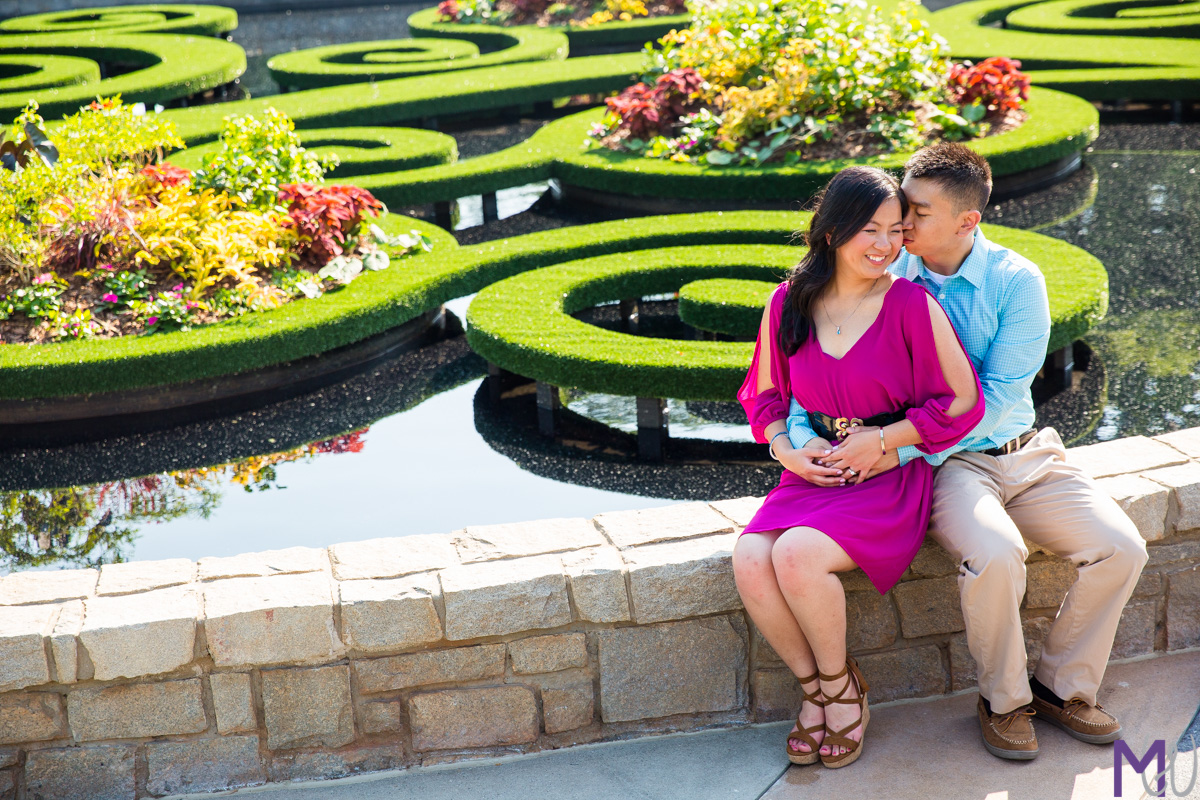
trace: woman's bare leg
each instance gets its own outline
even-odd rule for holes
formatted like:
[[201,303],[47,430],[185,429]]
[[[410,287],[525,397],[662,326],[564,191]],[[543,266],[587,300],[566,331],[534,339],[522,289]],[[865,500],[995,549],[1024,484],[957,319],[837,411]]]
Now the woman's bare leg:
[[[841,547],[824,533],[812,528],[800,527],[787,530],[779,536],[771,550],[771,557],[781,593],[802,633],[802,637],[812,652],[820,672],[833,675],[841,671],[846,662],[846,606],[844,589],[836,573],[857,567]],[[825,707],[827,729],[835,731],[853,723],[860,711],[851,704],[831,703]],[[826,697],[837,695],[850,677],[822,682],[821,686]],[[821,754],[836,755],[846,752],[843,747],[821,747]],[[848,738],[859,741],[862,735],[861,728],[848,733]],[[854,698],[858,697],[857,687],[851,686],[843,697]]]
[[[746,610],[763,636],[798,679],[817,673],[817,662],[791,609],[779,587],[772,558],[772,550],[783,531],[766,533],[751,533],[740,536],[733,552],[733,567],[738,590]],[[799,725],[808,728],[824,723],[824,709],[807,701],[799,710]],[[810,752],[809,745],[800,739],[793,737],[790,741],[792,748],[803,752]],[[803,684],[803,689],[813,695],[818,691],[818,681]],[[818,743],[824,738],[823,730],[811,735]]]

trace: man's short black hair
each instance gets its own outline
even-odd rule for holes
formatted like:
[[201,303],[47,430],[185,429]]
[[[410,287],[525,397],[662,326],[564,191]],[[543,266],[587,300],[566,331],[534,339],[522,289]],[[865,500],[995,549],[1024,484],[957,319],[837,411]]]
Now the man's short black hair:
[[992,188],[991,170],[985,158],[964,145],[953,143],[940,143],[920,149],[910,158],[905,167],[904,178],[918,178],[931,180],[939,185],[951,199],[957,213],[967,210],[976,210],[982,213],[988,203]]

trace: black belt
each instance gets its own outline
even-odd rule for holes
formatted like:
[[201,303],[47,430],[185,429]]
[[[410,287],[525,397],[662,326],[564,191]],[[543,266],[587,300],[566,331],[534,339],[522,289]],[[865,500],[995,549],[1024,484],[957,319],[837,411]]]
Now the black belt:
[[865,419],[842,417],[835,418],[829,415],[818,412],[807,411],[808,419],[814,431],[822,438],[830,442],[842,440],[847,436],[852,425],[881,427],[906,419],[906,412],[902,410],[876,415]]
[[998,447],[982,451],[982,453],[993,456],[1000,456],[1015,453],[1036,435],[1038,429],[1032,428],[1026,432]]

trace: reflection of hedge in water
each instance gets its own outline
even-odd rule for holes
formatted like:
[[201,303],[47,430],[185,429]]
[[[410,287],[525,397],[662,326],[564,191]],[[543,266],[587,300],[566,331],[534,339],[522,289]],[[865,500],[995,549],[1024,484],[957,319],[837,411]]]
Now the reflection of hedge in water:
[[58,448],[0,451],[0,489],[7,491],[114,481],[133,475],[193,469],[291,449],[345,432],[370,426],[379,419],[413,408],[431,397],[483,376],[484,363],[468,349],[461,335],[400,356],[341,383],[239,415],[182,425],[168,430]]
[[[476,429],[491,448],[527,472],[558,481],[605,490],[656,498],[709,501],[764,494],[778,483],[779,473],[776,465],[760,463],[761,445],[745,445],[753,449],[753,459],[735,460],[713,455],[711,461],[684,463],[652,463],[636,460],[636,437],[618,432],[563,410],[563,439],[571,443],[564,445],[538,435],[534,402],[531,396],[521,398],[517,408],[497,406],[490,402],[486,382],[476,394],[474,404]],[[699,451],[703,443],[673,440],[668,447],[689,446]]]
[[1098,192],[1098,178],[1096,170],[1089,161],[1085,161],[1080,169],[1060,182],[1051,187],[1005,200],[991,202],[984,213],[983,222],[1028,230],[1041,231],[1075,217],[1093,205]]

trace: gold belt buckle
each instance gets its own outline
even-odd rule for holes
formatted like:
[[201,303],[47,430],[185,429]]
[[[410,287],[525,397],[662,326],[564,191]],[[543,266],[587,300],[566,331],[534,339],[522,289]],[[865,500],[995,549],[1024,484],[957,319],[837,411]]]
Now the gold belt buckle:
[[863,424],[863,420],[858,418],[854,418],[838,417],[834,423],[836,438],[840,441],[844,440],[849,435],[851,427]]

